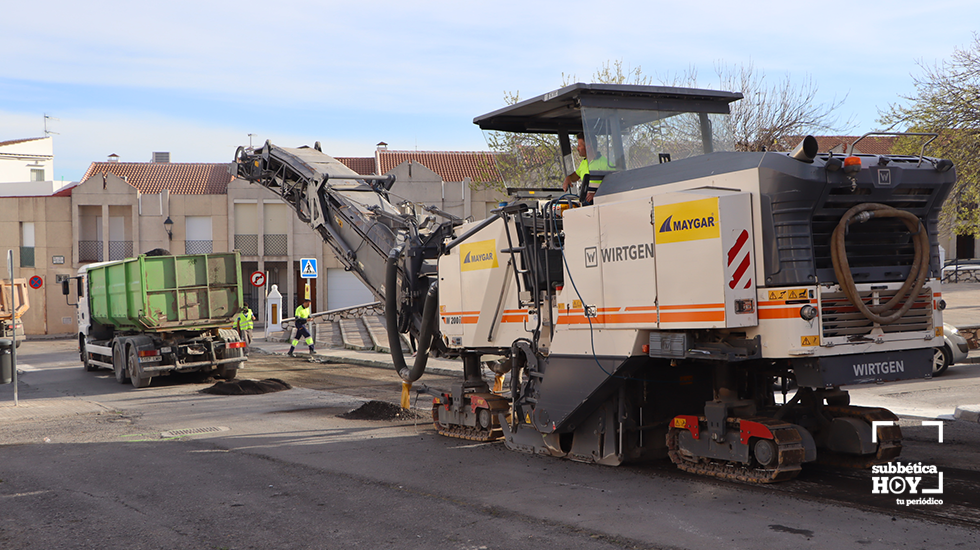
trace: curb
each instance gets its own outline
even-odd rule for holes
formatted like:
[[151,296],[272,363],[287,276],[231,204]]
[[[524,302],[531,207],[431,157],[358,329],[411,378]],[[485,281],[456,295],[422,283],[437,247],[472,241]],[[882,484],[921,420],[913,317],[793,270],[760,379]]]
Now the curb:
[[962,420],[970,422],[980,422],[980,404],[975,405],[965,405],[956,407],[953,417],[958,420]]

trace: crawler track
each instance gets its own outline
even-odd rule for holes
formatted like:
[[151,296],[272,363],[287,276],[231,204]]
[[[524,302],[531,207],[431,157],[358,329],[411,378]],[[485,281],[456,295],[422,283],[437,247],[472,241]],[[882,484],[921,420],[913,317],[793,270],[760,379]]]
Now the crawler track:
[[494,441],[503,438],[503,432],[499,425],[496,425],[496,419],[489,429],[483,429],[479,427],[471,427],[455,425],[444,425],[439,422],[439,409],[440,405],[433,405],[433,424],[438,434],[448,437],[484,442]]
[[[680,469],[687,472],[730,480],[761,484],[773,483],[793,479],[800,473],[805,454],[801,436],[793,425],[775,419],[763,418],[750,419],[764,425],[772,432],[777,448],[778,462],[776,468],[768,469],[715,459],[687,457],[679,447],[678,438],[681,429],[671,427],[667,436],[668,455],[673,463]],[[739,431],[738,419],[728,419],[728,429]]]
[[890,426],[878,427],[878,448],[876,453],[871,455],[851,455],[823,450],[818,451],[817,463],[837,467],[863,469],[869,468],[876,464],[882,464],[896,458],[900,455],[902,447],[902,435],[897,416],[887,409],[855,406],[826,406],[823,410],[836,418],[840,417],[851,418],[862,420],[870,424],[874,421],[893,421],[896,425]]

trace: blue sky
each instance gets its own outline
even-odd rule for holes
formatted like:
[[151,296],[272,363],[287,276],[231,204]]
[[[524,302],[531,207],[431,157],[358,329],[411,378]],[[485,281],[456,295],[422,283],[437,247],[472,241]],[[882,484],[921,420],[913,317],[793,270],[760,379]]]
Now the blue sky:
[[505,90],[528,98],[559,87],[564,73],[586,83],[604,62],[619,60],[661,82],[694,69],[701,87],[716,87],[715,66],[751,64],[770,81],[812,79],[822,103],[846,97],[840,119],[852,119],[851,134],[877,129],[878,111],[913,91],[912,76],[922,74],[917,62],[932,64],[949,58],[954,49],[969,47],[980,26],[980,2],[955,0],[830,3],[794,2],[513,2],[386,1],[359,2],[175,1],[160,3],[101,1],[96,4],[50,0],[40,5],[10,1],[0,22],[0,141],[43,135],[45,113],[55,134],[55,179],[78,180],[90,163],[116,152],[123,161],[150,161],[152,151],[169,151],[173,162],[228,162],[237,146],[269,140],[288,147],[320,141],[325,152],[337,156],[369,156],[379,140],[401,150],[483,150],[487,141],[472,119],[502,106]]

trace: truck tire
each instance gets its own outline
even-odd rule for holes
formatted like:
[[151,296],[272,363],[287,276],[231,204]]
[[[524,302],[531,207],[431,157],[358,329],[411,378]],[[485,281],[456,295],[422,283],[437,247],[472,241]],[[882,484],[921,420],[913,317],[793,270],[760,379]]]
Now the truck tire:
[[93,371],[97,369],[97,366],[96,366],[90,362],[86,348],[85,340],[83,336],[79,336],[79,353],[82,364],[85,371]]
[[113,344],[112,355],[112,360],[113,368],[116,380],[121,384],[125,384],[129,380],[128,369],[124,352],[124,343],[119,341]]
[[136,346],[130,345],[128,348],[128,368],[130,375],[130,379],[134,388],[144,388],[150,385],[152,378],[151,376],[145,376],[141,367]]
[[[237,375],[238,367],[241,363],[227,363],[216,367],[215,372],[216,376],[228,380],[234,379]],[[237,331],[230,329],[219,329],[218,334],[219,338],[225,342],[237,342],[241,341]],[[241,357],[245,354],[241,348],[230,350],[224,347],[219,355],[221,359]]]
[[222,379],[231,380],[237,377],[237,367],[232,367],[221,365],[216,370],[216,375]]

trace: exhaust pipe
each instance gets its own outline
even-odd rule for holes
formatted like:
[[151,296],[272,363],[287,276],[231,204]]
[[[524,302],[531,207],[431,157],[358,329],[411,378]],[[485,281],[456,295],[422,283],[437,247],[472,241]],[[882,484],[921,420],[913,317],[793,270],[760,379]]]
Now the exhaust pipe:
[[816,138],[810,135],[808,135],[797,145],[790,155],[794,159],[809,163],[812,163],[818,152],[818,144]]

